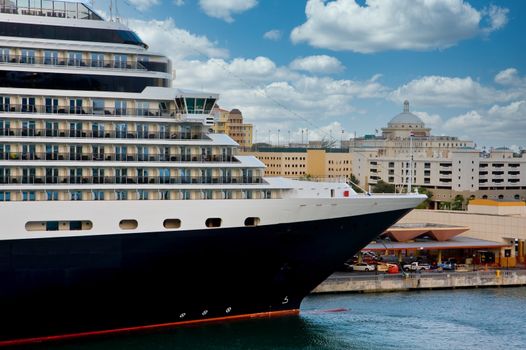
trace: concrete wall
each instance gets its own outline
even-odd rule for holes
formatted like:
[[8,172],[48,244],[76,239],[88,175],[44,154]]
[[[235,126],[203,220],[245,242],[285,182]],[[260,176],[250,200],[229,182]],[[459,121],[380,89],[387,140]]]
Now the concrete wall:
[[462,288],[479,287],[516,286],[526,285],[526,271],[522,270],[511,271],[497,270],[496,271],[459,273],[428,273],[405,275],[359,275],[331,277],[318,286],[312,293],[362,292],[379,292],[427,289]]

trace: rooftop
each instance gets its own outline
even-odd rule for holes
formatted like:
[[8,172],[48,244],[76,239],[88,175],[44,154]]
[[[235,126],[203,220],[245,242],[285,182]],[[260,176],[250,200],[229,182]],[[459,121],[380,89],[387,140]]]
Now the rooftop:
[[409,111],[409,103],[406,99],[406,101],[404,101],[404,107],[403,112],[399,114],[392,118],[388,124],[389,126],[397,124],[404,125],[408,125],[406,126],[413,125],[424,126],[424,122],[417,116]]

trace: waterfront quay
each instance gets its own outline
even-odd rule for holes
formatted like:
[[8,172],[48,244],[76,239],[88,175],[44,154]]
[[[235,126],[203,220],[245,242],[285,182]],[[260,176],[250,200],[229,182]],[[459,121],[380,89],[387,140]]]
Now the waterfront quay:
[[347,272],[339,272],[334,274],[313,290],[312,294],[349,292],[360,293],[372,293],[419,290],[446,289],[469,288],[496,287],[515,286],[526,286],[526,269],[514,269],[512,270],[496,270],[465,272],[422,272],[416,273],[382,274]]

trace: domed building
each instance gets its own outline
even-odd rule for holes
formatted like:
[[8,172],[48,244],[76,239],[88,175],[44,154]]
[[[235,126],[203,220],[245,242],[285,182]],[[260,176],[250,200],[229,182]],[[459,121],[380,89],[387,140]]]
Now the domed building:
[[416,115],[410,112],[409,107],[409,101],[405,100],[403,111],[392,118],[389,122],[387,128],[382,128],[382,135],[384,139],[392,140],[397,139],[407,139],[411,134],[415,137],[426,137],[430,136],[431,128],[426,128],[424,122]]

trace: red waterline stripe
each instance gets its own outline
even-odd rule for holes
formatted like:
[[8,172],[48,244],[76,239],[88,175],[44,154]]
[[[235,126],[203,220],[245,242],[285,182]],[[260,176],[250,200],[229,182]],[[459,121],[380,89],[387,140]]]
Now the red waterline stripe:
[[291,315],[295,315],[299,314],[299,309],[295,309],[291,310],[275,311],[258,313],[238,315],[213,318],[208,319],[183,321],[168,323],[139,326],[96,331],[49,336],[0,341],[0,347],[31,344],[44,342],[64,340],[95,336],[110,335],[148,330],[153,330],[173,327],[177,326],[204,323],[209,323],[230,320],[236,320],[257,318],[272,317]]

